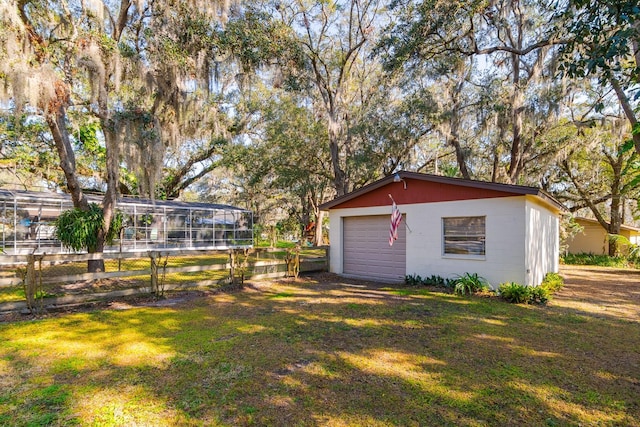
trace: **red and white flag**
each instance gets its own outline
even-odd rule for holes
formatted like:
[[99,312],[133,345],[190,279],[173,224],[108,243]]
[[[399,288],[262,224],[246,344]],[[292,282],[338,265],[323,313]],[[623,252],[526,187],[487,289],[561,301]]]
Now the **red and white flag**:
[[398,239],[398,229],[402,219],[402,215],[395,202],[395,200],[392,205],[392,209],[390,225],[389,244],[391,247],[394,241]]

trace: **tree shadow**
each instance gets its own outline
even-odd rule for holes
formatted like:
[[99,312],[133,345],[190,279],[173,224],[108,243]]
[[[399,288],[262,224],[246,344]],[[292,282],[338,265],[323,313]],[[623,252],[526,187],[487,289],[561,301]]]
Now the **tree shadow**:
[[[397,292],[386,286],[352,283],[323,283],[312,279],[246,286],[243,291],[218,294],[170,306],[101,311],[0,326],[0,368],[3,390],[0,394],[0,415],[28,423],[35,420],[18,414],[40,408],[42,414],[64,414],[55,422],[118,424],[329,425],[468,425],[489,424],[568,425],[604,423],[633,425],[639,419],[640,411],[635,399],[640,388],[639,352],[637,325],[602,317],[568,316],[564,308],[517,306],[490,299],[458,298],[446,294]],[[35,404],[39,392],[55,385],[53,402]]]

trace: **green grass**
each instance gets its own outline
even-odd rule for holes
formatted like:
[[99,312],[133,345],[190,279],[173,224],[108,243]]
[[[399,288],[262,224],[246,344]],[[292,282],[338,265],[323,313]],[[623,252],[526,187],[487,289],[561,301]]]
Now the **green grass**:
[[[190,256],[172,256],[160,260],[161,265],[167,259],[167,267],[172,268],[217,265],[229,263],[229,254],[219,253],[213,254]],[[209,271],[166,274],[165,282],[180,286],[186,286],[205,281],[220,281],[228,277],[228,270],[211,270]],[[86,273],[86,262],[77,262],[42,267],[42,277],[51,277]],[[117,289],[128,288],[141,288],[149,286],[150,278],[147,274],[135,276],[118,278]],[[25,297],[23,287],[19,286],[0,287],[0,303],[24,301]],[[128,259],[121,262],[120,271],[132,271],[150,269],[149,259]],[[43,296],[48,297],[62,296],[68,294],[59,287],[65,283],[50,283],[43,285]],[[257,260],[272,259],[284,259],[287,254],[286,250],[258,254],[259,258],[253,255],[248,258],[250,263]],[[325,256],[325,249],[301,249],[300,254],[301,258],[316,258]],[[109,292],[117,287],[111,286],[104,286],[100,287],[88,287],[82,290],[76,290],[75,293]],[[117,260],[105,260],[105,271],[110,272],[119,271]]]
[[[166,274],[164,281],[165,284],[171,284],[180,287],[190,287],[199,282],[210,281],[214,284],[219,281],[224,281],[229,275],[228,270],[212,270],[210,271],[175,273]],[[75,294],[87,294],[99,292],[107,292],[119,289],[125,289],[146,288],[150,286],[150,277],[146,275],[117,278],[118,286],[99,286],[95,287],[89,286],[83,289],[74,291]],[[0,303],[11,302],[25,301],[25,294],[22,286],[12,286],[10,287],[0,287]],[[43,284],[43,290],[39,295],[46,297],[56,297],[68,295],[59,288],[60,284]]]
[[39,320],[0,325],[0,425],[229,425],[359,425],[382,426],[427,425],[640,425],[640,408],[637,404],[638,354],[640,339],[637,322],[556,306],[517,306],[492,298],[461,298],[448,294],[401,288],[375,289],[336,287],[306,279],[200,299],[187,306],[153,307],[71,314]]

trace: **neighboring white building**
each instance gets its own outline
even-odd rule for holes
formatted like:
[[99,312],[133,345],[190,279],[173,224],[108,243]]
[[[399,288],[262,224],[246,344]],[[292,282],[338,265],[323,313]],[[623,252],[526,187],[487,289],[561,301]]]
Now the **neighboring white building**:
[[[407,172],[400,172],[322,205],[321,209],[329,211],[330,227],[330,271],[344,276],[391,282],[401,282],[405,275],[438,276],[450,278],[467,273],[476,273],[488,280],[493,288],[506,281],[538,286],[547,272],[558,272],[559,254],[559,215],[564,206],[538,188],[484,182]],[[398,232],[398,239],[390,247],[389,234],[392,198],[404,216]]]
[[[609,242],[609,234],[597,220],[578,217],[573,220],[582,227],[582,230],[567,240],[567,252],[574,254],[587,253],[599,255],[604,255],[608,254]],[[626,238],[631,244],[636,245],[640,244],[640,228],[627,225],[621,225],[619,234]]]

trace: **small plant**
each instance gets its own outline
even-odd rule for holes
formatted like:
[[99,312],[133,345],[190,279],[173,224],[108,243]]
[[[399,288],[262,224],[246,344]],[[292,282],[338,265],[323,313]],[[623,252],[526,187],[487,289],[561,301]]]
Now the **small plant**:
[[[99,231],[104,228],[104,214],[102,209],[97,203],[90,203],[87,210],[83,210],[76,208],[62,212],[55,222],[55,235],[57,239],[61,241],[64,246],[70,248],[75,251],[87,250],[90,252],[95,252],[99,244],[98,239]],[[123,222],[123,215],[121,211],[116,211],[113,216],[109,230],[104,239],[107,244],[111,244],[117,237]]]
[[509,283],[504,283],[499,286],[498,291],[499,296],[508,302],[517,304],[526,303],[529,301],[531,294],[531,288],[527,286],[514,282],[507,282]]
[[416,286],[420,285],[427,286],[438,286],[452,288],[455,286],[455,279],[446,279],[441,276],[437,275],[432,275],[429,277],[422,278],[420,275],[405,275],[404,283],[409,286]]
[[530,287],[530,293],[528,303],[533,304],[546,304],[550,297],[550,292],[545,288],[541,286],[535,287]]
[[406,285],[411,286],[417,286],[422,284],[422,279],[420,275],[405,275],[405,279],[404,280]]
[[461,276],[457,277],[454,281],[454,290],[455,294],[461,296],[466,295],[470,295],[480,291],[488,290],[489,287],[487,281],[476,273],[465,273]]
[[640,261],[640,245],[636,244],[631,244],[630,242],[628,249],[628,251],[627,258],[635,264],[637,265]]
[[508,282],[500,285],[498,289],[498,295],[503,299],[511,303],[520,304],[545,304],[549,299],[550,292],[542,286],[533,287],[524,285],[514,282]]
[[546,290],[550,294],[554,293],[559,290],[564,286],[564,279],[559,274],[551,272],[546,274],[540,286]]
[[432,275],[428,278],[425,278],[423,281],[424,284],[428,286],[445,286],[445,279],[440,276],[436,275]]

